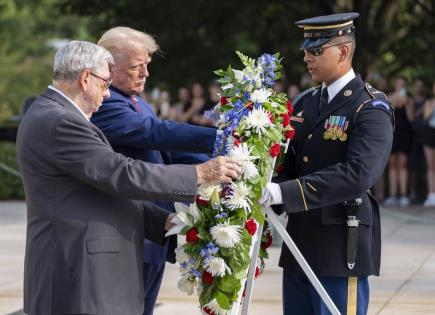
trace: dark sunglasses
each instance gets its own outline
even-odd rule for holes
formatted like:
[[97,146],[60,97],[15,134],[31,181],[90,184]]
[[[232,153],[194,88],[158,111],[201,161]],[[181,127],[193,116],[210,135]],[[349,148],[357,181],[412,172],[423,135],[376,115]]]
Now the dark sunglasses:
[[350,42],[343,42],[345,43],[334,44],[336,45],[324,46],[322,48],[322,46],[306,49],[304,51],[309,53],[313,55],[314,56],[320,56],[324,54],[324,52],[327,48],[334,47],[342,45],[352,43]]
[[105,90],[106,88],[107,90],[112,83],[112,80],[110,78],[108,79],[103,78],[97,75],[92,72],[90,72],[91,75],[97,78],[103,80],[105,84],[104,85]]

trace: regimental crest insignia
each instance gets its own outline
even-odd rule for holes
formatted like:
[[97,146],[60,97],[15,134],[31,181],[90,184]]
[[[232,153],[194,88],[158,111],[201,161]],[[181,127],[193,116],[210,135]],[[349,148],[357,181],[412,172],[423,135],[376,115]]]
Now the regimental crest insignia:
[[339,140],[343,142],[347,140],[348,136],[347,137],[346,131],[348,128],[349,122],[345,116],[330,116],[329,118],[325,120],[325,126],[324,124],[325,131],[323,134],[323,138],[326,140]]
[[291,116],[291,121],[296,121],[294,122],[302,123],[304,122],[304,118],[302,116],[303,111],[300,111],[300,112],[295,115],[296,116]]

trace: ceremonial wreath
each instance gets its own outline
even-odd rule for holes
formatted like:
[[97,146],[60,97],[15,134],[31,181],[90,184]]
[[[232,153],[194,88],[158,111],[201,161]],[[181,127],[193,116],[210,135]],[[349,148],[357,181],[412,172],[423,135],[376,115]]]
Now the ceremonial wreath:
[[259,277],[265,266],[264,259],[268,257],[267,248],[272,244],[272,236],[263,211],[258,201],[275,164],[275,171],[279,171],[283,157],[282,144],[294,137],[294,130],[290,124],[293,107],[285,94],[275,92],[272,88],[275,81],[281,77],[281,60],[278,55],[263,54],[256,60],[236,52],[244,67],[242,71],[229,68],[215,71],[222,89],[220,101],[208,116],[214,119],[218,131],[213,156],[226,155],[244,162],[243,176],[230,184],[200,186],[197,193],[196,201],[188,206],[176,204],[177,215],[174,221],[176,225],[169,233],[179,233],[185,236],[185,243],[176,249],[176,259],[180,266],[181,278],[178,282],[179,289],[191,295],[196,289],[202,313],[216,315],[229,314],[234,304],[242,299],[254,240],[259,224],[264,224],[255,277]]

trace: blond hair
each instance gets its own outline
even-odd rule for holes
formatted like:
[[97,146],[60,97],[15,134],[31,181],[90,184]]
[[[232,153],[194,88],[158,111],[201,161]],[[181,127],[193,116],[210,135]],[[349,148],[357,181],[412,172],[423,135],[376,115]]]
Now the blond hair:
[[123,27],[119,26],[110,29],[103,34],[99,40],[97,44],[103,47],[109,51],[114,54],[121,52],[129,47],[138,47],[146,49],[151,56],[154,53],[159,50],[159,46],[151,35],[147,33],[135,30],[129,27]]

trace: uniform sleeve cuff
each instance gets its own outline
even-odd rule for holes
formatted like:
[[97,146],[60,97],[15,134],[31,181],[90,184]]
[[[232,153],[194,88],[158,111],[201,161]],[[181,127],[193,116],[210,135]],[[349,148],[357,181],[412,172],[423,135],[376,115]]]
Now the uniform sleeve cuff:
[[279,183],[280,189],[281,189],[284,206],[287,213],[295,213],[309,210],[308,207],[304,191],[299,179],[294,179],[296,180],[292,180]]

